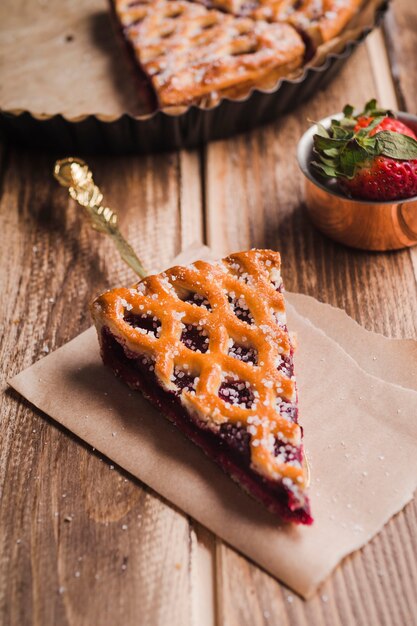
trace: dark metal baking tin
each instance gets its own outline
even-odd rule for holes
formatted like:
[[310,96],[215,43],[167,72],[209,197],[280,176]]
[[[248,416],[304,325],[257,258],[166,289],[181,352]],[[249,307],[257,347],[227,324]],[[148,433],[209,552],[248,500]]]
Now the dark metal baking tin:
[[[17,113],[0,111],[0,127],[13,142],[63,153],[82,154],[107,153],[111,154],[146,153],[185,148],[192,148],[212,140],[224,138],[249,130],[266,123],[295,108],[297,104],[306,100],[319,90],[324,88],[340,70],[346,60],[372,30],[368,28],[363,31],[356,41],[349,41],[341,54],[330,54],[323,65],[317,68],[307,67],[302,76],[294,80],[283,79],[272,92],[254,90],[243,100],[222,99],[213,109],[203,109],[193,105],[183,113],[175,116],[159,111],[146,116],[134,117],[126,113],[115,119],[101,120],[95,114],[71,120],[60,114],[42,117],[36,117],[28,111]],[[388,1],[377,11],[374,26],[378,25],[388,5]]]

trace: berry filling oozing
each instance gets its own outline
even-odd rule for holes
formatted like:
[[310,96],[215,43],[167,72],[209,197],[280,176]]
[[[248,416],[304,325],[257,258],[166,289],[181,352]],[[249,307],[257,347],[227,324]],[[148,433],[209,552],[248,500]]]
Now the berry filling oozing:
[[280,355],[280,361],[277,367],[278,371],[280,372],[287,377],[290,378],[293,376],[293,370],[294,370],[292,357],[290,356],[284,355]]
[[228,301],[235,315],[238,319],[251,325],[254,321],[251,313],[244,297],[243,296],[237,297],[233,294],[228,294]]
[[177,366],[175,366],[173,374],[171,379],[174,383],[178,389],[177,395],[180,395],[183,390],[190,391],[195,391],[198,378],[194,375],[193,375]]
[[206,330],[202,326],[191,324],[186,324],[181,336],[181,340],[184,345],[188,348],[193,351],[202,353],[206,353],[209,347],[209,337]]
[[202,295],[195,292],[188,292],[186,296],[183,298],[179,298],[183,301],[200,307],[205,308],[209,311],[211,311],[211,307],[209,301],[203,296]]
[[252,347],[239,344],[233,342],[229,349],[228,354],[241,361],[256,366],[258,362],[258,353],[256,349]]
[[227,379],[220,385],[218,394],[221,399],[226,402],[235,405],[239,405],[250,410],[254,402],[255,397],[249,385],[242,380]]
[[151,334],[158,338],[160,335],[161,323],[156,316],[154,316],[147,314],[141,314],[133,313],[129,311],[125,311],[124,315],[124,319],[129,325],[146,333]]

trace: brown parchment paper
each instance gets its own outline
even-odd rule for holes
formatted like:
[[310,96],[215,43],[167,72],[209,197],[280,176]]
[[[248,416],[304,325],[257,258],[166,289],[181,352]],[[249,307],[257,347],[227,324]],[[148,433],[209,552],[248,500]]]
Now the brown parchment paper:
[[[101,363],[94,329],[90,329],[11,380],[10,384],[37,407],[110,458],[303,596],[308,597],[344,556],[365,544],[410,500],[417,485],[417,392],[386,381],[367,373],[363,367],[385,361],[389,341],[389,360],[397,354],[414,368],[416,355],[414,342],[389,340],[369,334],[339,311],[293,293],[289,307],[289,325],[299,335],[296,360],[301,420],[312,471],[311,500],[315,521],[312,527],[283,526],[260,505],[251,499],[141,397],[124,386]],[[406,368],[397,367],[395,361],[378,370],[400,381]],[[321,326],[332,333],[333,339],[301,314],[310,313]],[[354,344],[356,361],[335,340],[336,336],[347,349]],[[363,333],[372,345],[373,359],[368,363],[368,346]]]
[[[144,89],[140,89],[139,80],[111,21],[108,0],[61,1],[33,0],[19,3],[15,0],[0,0],[0,110],[16,112],[26,110],[39,117],[60,114],[74,121],[88,114],[95,115],[101,119],[114,119],[125,113],[140,115],[150,113],[151,109]],[[363,10],[356,16],[342,34],[319,48],[309,65],[317,67],[323,63],[327,54],[342,51],[348,41],[355,40],[365,28],[373,27],[376,9],[383,4],[384,0],[364,0]],[[271,76],[258,85],[263,89],[274,89],[277,83],[276,77]],[[211,98],[204,105],[212,106],[216,103]],[[296,78],[302,74],[301,70],[290,78]],[[242,99],[247,93],[236,93]]]
[[338,342],[360,366],[369,373],[382,379],[417,391],[417,341],[410,339],[391,339],[377,333],[371,332],[362,327],[342,310],[320,302],[312,297],[301,294],[287,292],[287,302],[309,319],[314,325],[322,330],[331,338]]

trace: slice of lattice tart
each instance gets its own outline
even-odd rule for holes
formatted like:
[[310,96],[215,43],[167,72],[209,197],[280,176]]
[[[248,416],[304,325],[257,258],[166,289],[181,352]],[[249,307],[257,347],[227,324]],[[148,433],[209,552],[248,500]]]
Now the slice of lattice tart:
[[157,275],[149,276],[132,288],[121,288],[106,292],[92,303],[92,312],[99,336],[103,361],[133,389],[138,389],[190,439],[249,493],[284,520],[307,524],[312,522],[306,490],[306,475],[303,462],[302,431],[297,422],[297,393],[293,370],[293,345],[287,329],[279,253],[268,250],[253,250],[234,254],[216,263],[199,261],[187,267],[175,267]]

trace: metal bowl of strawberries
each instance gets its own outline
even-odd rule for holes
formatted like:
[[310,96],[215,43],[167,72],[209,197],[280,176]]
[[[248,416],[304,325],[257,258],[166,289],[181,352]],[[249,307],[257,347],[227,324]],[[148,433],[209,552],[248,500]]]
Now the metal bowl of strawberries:
[[365,105],[363,112],[358,113],[348,104],[340,114],[325,118],[308,129],[298,144],[298,159],[299,165],[306,178],[305,201],[310,218],[317,228],[332,239],[349,246],[362,249],[380,251],[400,249],[417,244],[417,116],[401,112],[396,113],[379,108],[375,99]]

